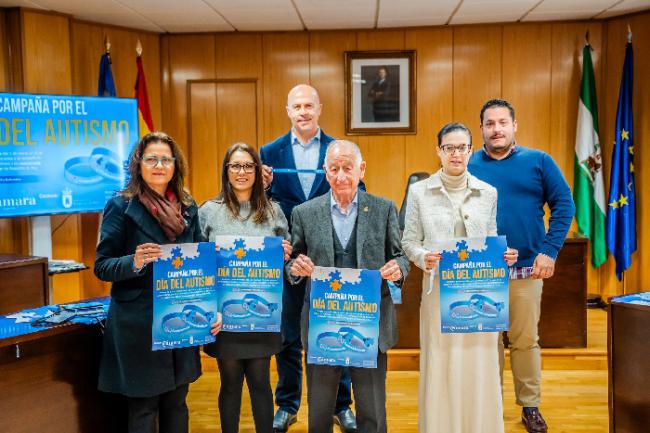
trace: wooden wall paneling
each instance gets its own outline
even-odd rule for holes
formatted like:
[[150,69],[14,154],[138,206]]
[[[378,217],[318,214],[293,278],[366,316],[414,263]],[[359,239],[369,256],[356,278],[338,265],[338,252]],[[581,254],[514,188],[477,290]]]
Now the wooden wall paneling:
[[161,93],[161,125],[156,127],[163,131],[168,132],[170,127],[174,122],[170,100],[171,102],[171,75],[170,52],[169,44],[170,38],[166,36],[160,36],[159,40],[160,54]]
[[557,156],[550,146],[550,128],[551,46],[551,26],[547,24],[524,24],[520,25],[507,25],[503,27],[502,88],[502,96],[511,102],[517,111],[518,130],[516,134],[518,142],[525,146],[542,150],[548,152],[557,160]]
[[[437,146],[437,133],[442,126],[452,120],[453,114],[453,33],[452,29],[427,29],[423,30],[406,30],[406,49],[413,49],[417,51],[417,135],[405,135],[405,171],[406,177],[415,172],[426,172],[431,173],[437,170],[439,166],[439,160],[435,151]],[[401,205],[401,201],[396,204]]]
[[293,32],[289,33],[266,33],[262,35],[263,55],[263,85],[264,89],[263,93],[264,113],[262,118],[263,124],[262,142],[266,143],[288,132],[290,128],[290,121],[287,116],[286,109],[287,94],[291,88],[302,83],[309,83],[309,35],[305,32]]
[[[71,36],[72,94],[93,96],[97,96],[98,84],[99,64],[101,56],[105,50],[102,27],[96,24],[71,20],[70,26]],[[110,284],[99,280],[93,273],[99,229],[99,213],[79,214],[81,243],[81,261],[91,269],[81,273],[81,298],[88,298],[107,295],[110,291]]]
[[97,96],[98,84],[99,64],[101,56],[105,51],[102,28],[98,25],[84,22],[78,22],[73,20],[70,25],[71,31],[72,83],[72,93],[79,95]]
[[[169,72],[168,91],[169,99],[164,102],[169,110],[169,120],[165,127],[167,133],[174,137],[184,151],[188,150],[188,139],[187,84],[187,80],[212,79],[215,75],[215,35],[180,35],[178,36],[162,36],[167,40],[165,44],[169,52],[160,54],[169,58],[164,62],[169,62]],[[191,172],[188,180],[189,182],[192,176]]]
[[9,61],[8,72],[8,85],[11,91],[16,92],[20,92],[24,91],[23,69],[23,10],[18,8],[7,9],[5,20],[6,28],[8,63]]
[[198,204],[218,195],[221,187],[222,163],[227,148],[237,142],[243,142],[258,147],[257,127],[255,128],[257,112],[257,90],[256,82],[252,80],[232,81],[221,81],[190,82],[189,95],[189,110],[192,157],[190,163],[191,171],[201,174],[194,177],[192,183],[192,193]]
[[[6,62],[5,69],[5,91],[19,92],[23,90],[23,74],[22,53],[23,39],[22,10],[17,8],[3,11],[4,17],[3,27],[0,31],[5,36],[4,49]],[[29,253],[29,218],[12,218],[0,220],[0,252],[5,253],[21,254],[25,255]]]
[[330,136],[343,138],[345,134],[345,128],[344,65],[344,51],[356,51],[356,36],[350,32],[341,32],[323,31],[310,33],[309,47],[310,83],[318,90],[323,109],[319,122],[324,131]]
[[[215,48],[216,68],[216,78],[221,80],[226,79],[257,79],[256,96],[257,104],[256,109],[257,129],[255,133],[258,148],[262,145],[263,127],[262,120],[265,106],[264,101],[262,42],[262,34],[220,34],[216,36]],[[248,119],[247,126],[254,124]],[[242,101],[245,106],[248,101]],[[242,94],[242,98],[248,96]]]
[[215,39],[216,79],[230,79],[259,78],[262,73],[262,35],[258,33],[242,33],[238,34],[216,34]]
[[[134,96],[134,86],[137,73],[135,62],[136,54],[135,48],[138,35],[134,32],[113,27],[103,27],[101,32],[107,37],[111,44],[110,48],[113,74],[117,96],[131,98]],[[99,54],[104,53],[102,49]]]
[[[550,146],[551,153],[573,190],[574,164],[574,152],[570,152],[575,146],[577,114],[582,70],[582,51],[585,41],[585,34],[588,30],[590,34],[590,43],[593,49],[591,53],[595,72],[597,93],[601,87],[602,31],[602,23],[559,23],[551,25],[552,38],[551,43],[552,58],[551,71]],[[587,268],[587,287],[589,293],[599,293],[599,272],[588,263]],[[571,231],[578,231],[574,220]]]
[[213,164],[217,169],[212,171],[218,175],[218,181],[210,185],[212,198],[219,193],[221,186],[221,168],[223,159],[227,149],[236,142],[243,142],[258,148],[262,145],[255,126],[259,123],[257,119],[258,108],[257,97],[259,93],[255,81],[227,82],[220,81],[217,86],[217,139],[215,143],[218,152]]
[[0,23],[2,24],[0,27],[0,91],[4,92],[10,90],[8,86],[8,72],[9,68],[8,53],[8,43],[6,34],[5,13],[3,10],[0,10]]
[[[4,92],[10,90],[8,87],[8,75],[9,65],[7,47],[8,42],[6,36],[5,15],[4,11],[0,10],[0,22],[2,25],[0,28],[0,91]],[[14,248],[14,240],[12,234],[14,230],[12,219],[0,219],[0,253],[5,252],[11,252]]]
[[633,259],[632,265],[637,268],[636,277],[627,280],[627,290],[635,292],[648,290],[644,283],[650,280],[650,229],[650,208],[647,204],[647,196],[646,192],[650,190],[650,152],[647,147],[650,143],[650,85],[647,80],[650,75],[650,60],[647,55],[650,51],[650,12],[642,15],[637,15],[628,19],[633,32],[634,62],[634,98],[633,102],[634,118],[635,158],[635,178],[636,184],[638,249]]
[[479,127],[480,121],[479,116],[482,105],[489,99],[501,97],[502,67],[502,26],[467,26],[467,27],[453,27],[453,120],[463,123],[471,129],[475,148],[480,148],[483,142]]
[[219,128],[217,121],[217,84],[213,82],[189,82],[188,87],[188,116],[190,140],[188,144],[191,148],[189,153],[190,157],[189,162],[190,173],[197,174],[191,177],[190,190],[197,203],[201,204],[207,199],[215,196],[219,184],[220,174],[220,165],[216,162],[220,160],[220,153],[218,147],[217,132]]
[[[72,74],[69,18],[61,15],[23,11],[23,68],[24,90],[31,93],[72,94]],[[72,259],[78,261],[82,261],[81,227],[79,214],[71,215],[55,215],[51,216],[52,234],[52,254],[54,259]],[[57,303],[78,300],[81,296],[81,275],[77,273],[58,275],[53,281],[53,301]]]
[[[367,165],[364,181],[370,193],[392,200],[399,206],[403,197],[406,183],[405,158],[405,139],[403,135],[388,135],[384,136],[366,135],[367,136],[350,137],[351,141],[356,141],[360,147]],[[357,31],[357,49],[361,51],[382,50],[405,50],[405,30],[391,30],[389,31]]]
[[217,88],[217,122],[219,126],[217,133],[217,139],[220,151],[218,160],[220,164],[228,147],[237,142],[243,142],[258,148],[260,144],[255,127],[250,127],[257,124],[257,99],[256,82],[251,80],[229,82],[219,81]]
[[[616,294],[646,291],[645,282],[650,275],[650,256],[644,254],[644,250],[650,248],[650,232],[644,226],[649,223],[650,214],[646,208],[644,191],[650,186],[650,177],[646,173],[646,167],[650,167],[650,153],[645,148],[650,140],[650,102],[650,87],[646,82],[650,72],[650,63],[645,54],[650,48],[650,12],[609,21],[607,27],[607,53],[606,68],[607,72],[606,95],[608,102],[605,112],[607,127],[607,157],[611,160],[612,150],[615,131],[615,122],[619,91],[627,38],[627,26],[629,25],[633,33],[634,63],[634,87],[633,100],[635,159],[634,169],[636,186],[637,251],[632,257],[632,265],[625,275],[624,287],[618,285]],[[610,256],[611,268],[609,280],[614,281],[614,260]],[[609,172],[606,178],[609,182]]]
[[582,70],[582,52],[585,41],[585,34],[588,29],[590,36],[590,43],[593,49],[591,53],[596,77],[597,94],[600,98],[601,68],[602,46],[602,22],[588,23],[560,23],[551,25],[552,38],[551,45],[552,56],[551,61],[551,74],[550,143],[551,153],[570,185],[573,186],[574,159],[574,152],[569,152],[569,149],[574,149],[575,145],[577,116]]
[[23,11],[23,69],[24,91],[32,93],[70,94],[72,90],[71,79],[71,58],[69,20],[66,16],[41,13],[30,11]]

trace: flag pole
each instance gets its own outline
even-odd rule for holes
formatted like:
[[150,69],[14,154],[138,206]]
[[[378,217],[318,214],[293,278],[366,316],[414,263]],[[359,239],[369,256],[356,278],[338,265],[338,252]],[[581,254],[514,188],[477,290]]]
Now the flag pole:
[[136,49],[137,57],[141,57],[143,50],[143,48],[139,37],[137,40]]

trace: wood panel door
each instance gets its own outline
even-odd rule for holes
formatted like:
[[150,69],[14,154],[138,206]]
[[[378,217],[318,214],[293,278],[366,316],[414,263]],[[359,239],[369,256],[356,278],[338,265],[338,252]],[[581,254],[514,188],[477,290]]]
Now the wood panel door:
[[221,173],[223,158],[228,147],[237,142],[244,142],[258,149],[257,80],[206,80],[188,81],[188,151],[189,174],[187,183],[193,196],[199,205],[205,201],[218,195],[221,187]]

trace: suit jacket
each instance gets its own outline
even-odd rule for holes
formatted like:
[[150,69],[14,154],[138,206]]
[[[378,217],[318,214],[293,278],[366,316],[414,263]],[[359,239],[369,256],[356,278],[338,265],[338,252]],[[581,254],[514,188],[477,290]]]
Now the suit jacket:
[[[291,214],[294,207],[306,201],[324,194],[330,189],[324,174],[316,174],[309,196],[305,197],[297,173],[276,173],[268,193],[273,200],[279,203],[288,221],[290,221]],[[286,168],[295,169],[296,167],[291,141],[291,132],[290,132],[263,146],[260,150],[261,159],[264,164],[276,168]],[[327,135],[321,130],[319,161],[316,168],[321,169],[324,163],[326,150],[333,138]]]
[[[99,375],[99,390],[122,394],[132,397],[151,397],[174,389],[197,379],[201,373],[198,347],[170,350],[152,351],[153,283],[152,265],[147,265],[140,274],[133,269],[133,257],[137,245],[149,242],[160,244],[170,243],[158,223],[136,197],[128,200],[118,194],[107,203],[101,227],[100,241],[97,248],[94,270],[99,279],[112,282],[110,307],[106,324]],[[201,238],[198,221],[197,206],[193,204],[183,212],[187,227],[174,243],[199,242]]]
[[[405,280],[410,265],[401,248],[396,206],[392,202],[359,190],[357,226],[357,263],[359,268],[370,269],[378,269],[391,259],[395,259],[399,265],[403,276],[400,284]],[[294,210],[292,216],[292,239],[294,256],[305,253],[317,266],[330,267],[335,266],[334,242],[334,230],[331,217],[330,195],[326,194],[298,206]],[[385,352],[396,344],[398,337],[395,308],[387,284],[383,279],[381,289],[379,336],[379,350]],[[302,335],[304,347],[306,348],[309,311],[310,284],[308,282],[305,297],[305,303],[302,314]],[[286,269],[290,269],[292,262],[289,262]]]

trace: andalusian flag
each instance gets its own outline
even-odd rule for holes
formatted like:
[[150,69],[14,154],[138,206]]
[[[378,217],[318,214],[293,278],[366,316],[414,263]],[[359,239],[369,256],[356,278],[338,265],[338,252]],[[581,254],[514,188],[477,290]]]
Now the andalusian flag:
[[141,57],[139,54],[136,59],[137,67],[137,76],[135,86],[135,96],[137,100],[139,116],[139,127],[140,137],[141,137],[155,130],[154,128],[149,101],[146,83]]
[[591,46],[587,43],[583,50],[583,67],[580,98],[578,112],[575,152],[574,183],[574,199],[576,206],[576,220],[580,233],[589,238],[592,245],[591,263],[595,269],[606,261],[607,255],[605,239],[605,194],[602,167],[601,147],[599,141],[598,113],[593,65],[591,57]]

